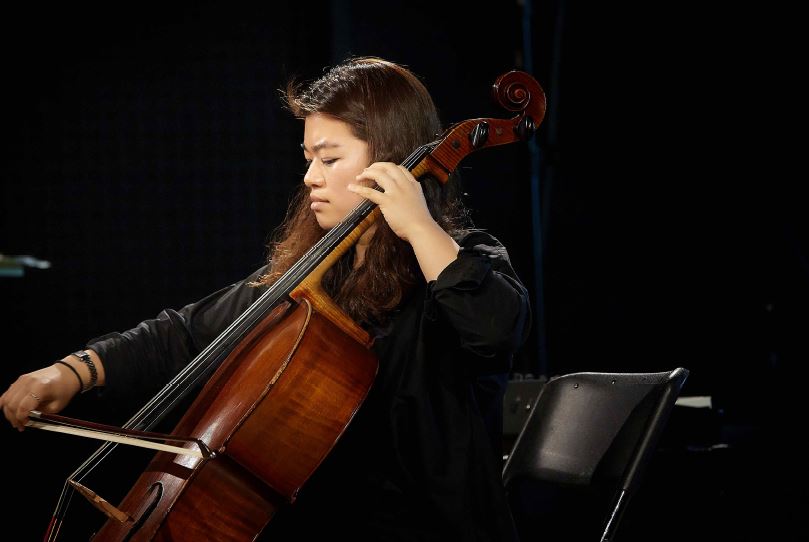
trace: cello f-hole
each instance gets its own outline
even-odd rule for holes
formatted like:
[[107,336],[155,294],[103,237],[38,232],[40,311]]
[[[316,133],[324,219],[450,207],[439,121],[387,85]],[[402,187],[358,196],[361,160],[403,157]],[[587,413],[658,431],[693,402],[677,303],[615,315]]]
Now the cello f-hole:
[[[163,485],[160,481],[154,483],[148,488],[146,501],[149,503],[137,519],[123,540],[127,542],[137,533],[157,507],[163,495]],[[149,498],[149,493],[156,493],[153,497]]]

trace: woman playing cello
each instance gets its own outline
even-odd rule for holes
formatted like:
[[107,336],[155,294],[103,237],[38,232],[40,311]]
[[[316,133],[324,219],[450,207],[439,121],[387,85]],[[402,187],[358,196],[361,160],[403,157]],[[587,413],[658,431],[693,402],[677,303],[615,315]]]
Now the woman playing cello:
[[336,446],[300,492],[295,503],[279,512],[261,536],[269,540],[304,539],[322,532],[355,540],[513,540],[515,536],[500,480],[500,451],[484,420],[491,416],[480,393],[486,377],[508,373],[512,356],[525,339],[531,321],[527,294],[511,266],[505,249],[493,236],[470,227],[453,180],[444,185],[429,179],[419,182],[400,163],[414,148],[431,141],[442,131],[434,103],[419,79],[404,67],[379,58],[350,58],[308,85],[290,84],[286,91],[287,106],[304,124],[302,149],[307,165],[303,183],[271,249],[268,264],[241,281],[177,310],[168,310],[130,330],[93,339],[80,351],[37,371],[20,376],[0,398],[0,406],[9,422],[21,430],[31,410],[58,413],[80,392],[99,386],[107,397],[152,393],[176,374],[364,198],[376,203],[383,215],[325,275],[322,286],[340,307],[371,334],[380,370],[364,403]]

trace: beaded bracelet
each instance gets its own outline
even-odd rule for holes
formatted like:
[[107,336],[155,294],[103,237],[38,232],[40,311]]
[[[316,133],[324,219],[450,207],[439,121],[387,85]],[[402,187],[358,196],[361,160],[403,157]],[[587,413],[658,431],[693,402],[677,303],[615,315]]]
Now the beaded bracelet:
[[81,393],[85,393],[96,386],[97,380],[97,371],[94,363],[89,354],[86,351],[82,350],[73,353],[73,355],[77,357],[86,364],[89,370],[91,379],[87,387],[83,389]]
[[57,364],[61,364],[69,368],[74,374],[78,380],[78,381],[80,385],[79,391],[82,392],[84,388],[84,384],[77,370],[71,365],[62,360],[56,360],[55,363]]

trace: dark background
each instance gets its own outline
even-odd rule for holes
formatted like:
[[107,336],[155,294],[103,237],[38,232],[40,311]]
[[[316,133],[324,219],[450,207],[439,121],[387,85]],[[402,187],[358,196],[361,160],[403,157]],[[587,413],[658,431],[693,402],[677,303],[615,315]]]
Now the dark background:
[[[226,8],[213,2],[161,5],[146,2],[113,8],[94,2],[42,11],[34,7],[10,7],[2,23],[2,201],[0,253],[30,254],[53,263],[49,270],[28,269],[22,278],[0,278],[3,325],[2,386],[107,332],[124,330],[168,307],[179,307],[245,276],[264,262],[268,237],[282,219],[292,188],[302,179],[301,126],[282,109],[277,90],[293,75],[309,79],[348,55],[376,55],[411,66],[431,91],[446,124],[473,117],[504,116],[489,100],[489,86],[499,74],[514,68],[531,71],[547,91],[548,111],[535,143],[485,151],[464,161],[462,174],[476,225],[494,233],[509,249],[515,268],[531,291],[535,320],[533,334],[515,361],[515,375],[553,375],[579,371],[660,371],[682,366],[692,371],[683,394],[712,396],[710,411],[675,410],[660,453],[626,521],[626,538],[644,540],[660,522],[670,525],[651,539],[743,539],[759,531],[777,533],[792,516],[787,499],[774,489],[788,471],[786,427],[799,422],[788,398],[795,396],[796,374],[808,351],[803,339],[809,298],[806,225],[795,200],[779,190],[779,177],[760,169],[762,131],[751,120],[758,88],[766,84],[766,73],[751,66],[750,46],[738,43],[732,19],[683,4],[642,8],[575,6],[561,0],[471,6],[464,2],[277,2]],[[97,446],[72,437],[29,431],[20,434],[0,428],[8,478],[3,515],[32,541],[43,533],[65,477]],[[121,424],[133,411],[81,396],[64,414]]]

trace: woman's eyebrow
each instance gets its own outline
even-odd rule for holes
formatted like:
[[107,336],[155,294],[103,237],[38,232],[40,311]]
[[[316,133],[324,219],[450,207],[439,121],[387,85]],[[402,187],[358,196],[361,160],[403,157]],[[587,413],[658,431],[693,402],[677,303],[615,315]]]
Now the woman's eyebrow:
[[301,147],[304,151],[311,152],[316,152],[324,148],[331,148],[339,147],[341,146],[337,143],[325,141],[314,145],[311,150],[307,149],[304,143],[301,143]]

